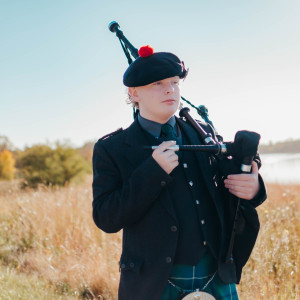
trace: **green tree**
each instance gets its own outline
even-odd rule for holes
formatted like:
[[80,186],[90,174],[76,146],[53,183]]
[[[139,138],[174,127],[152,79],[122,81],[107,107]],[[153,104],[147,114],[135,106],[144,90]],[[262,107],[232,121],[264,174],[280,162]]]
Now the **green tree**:
[[82,175],[88,171],[87,162],[79,155],[77,151],[69,146],[57,143],[55,149],[53,149],[49,146],[45,145],[38,145],[28,148],[19,155],[18,166],[24,175],[25,185],[35,188],[38,184],[53,185],[65,185],[76,179],[82,178]]

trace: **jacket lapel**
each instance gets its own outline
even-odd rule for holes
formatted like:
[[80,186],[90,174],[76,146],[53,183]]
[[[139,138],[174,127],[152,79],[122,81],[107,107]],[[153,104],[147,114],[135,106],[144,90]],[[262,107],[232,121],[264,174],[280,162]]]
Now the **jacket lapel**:
[[[202,174],[205,179],[207,184],[209,185],[211,184],[211,180],[208,176],[211,172],[211,170],[209,162],[209,156],[208,154],[203,152],[199,151],[195,152],[198,163]],[[177,119],[177,121],[181,129],[187,138],[189,144],[194,145],[203,145],[203,144],[198,135],[196,131],[189,125],[182,120],[181,119]]]
[[[135,120],[132,124],[126,131],[124,135],[123,143],[125,148],[124,151],[126,159],[127,159],[134,170],[137,167],[151,155],[152,155],[153,150],[147,150],[143,149],[143,146],[149,146],[149,142],[144,133],[137,120]],[[162,190],[160,200],[161,198],[161,203],[170,214],[176,219],[176,215],[175,211],[170,194],[167,187]],[[157,140],[157,143],[154,145],[158,145],[161,142]]]
[[143,130],[138,123],[137,118],[126,131],[124,135],[123,141],[124,149],[124,154],[126,158],[135,169],[138,166],[146,159],[152,154],[152,150],[146,150],[142,147],[149,145],[149,143],[145,136],[143,132]]
[[[222,205],[220,202],[220,198],[218,194],[216,183],[216,174],[214,174],[212,170],[211,163],[210,154],[198,151],[195,154],[198,164],[203,180],[204,180],[213,201],[217,210],[218,216],[223,224],[223,218]],[[198,135],[196,131],[189,125],[181,119],[176,118],[179,126],[187,138],[188,142],[192,145],[203,145],[203,144]]]

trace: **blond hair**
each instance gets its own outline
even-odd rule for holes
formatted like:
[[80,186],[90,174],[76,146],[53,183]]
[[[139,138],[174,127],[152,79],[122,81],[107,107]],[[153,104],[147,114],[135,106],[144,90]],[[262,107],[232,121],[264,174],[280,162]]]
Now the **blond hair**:
[[127,95],[126,99],[126,103],[131,105],[131,106],[135,108],[139,108],[138,102],[135,102],[129,91],[129,88],[127,88],[126,91]]

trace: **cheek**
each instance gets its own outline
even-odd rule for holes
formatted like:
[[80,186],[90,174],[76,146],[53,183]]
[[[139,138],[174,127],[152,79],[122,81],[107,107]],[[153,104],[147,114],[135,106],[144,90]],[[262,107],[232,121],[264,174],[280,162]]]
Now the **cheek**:
[[153,108],[155,97],[154,98],[152,94],[144,94],[142,98],[140,98],[140,104],[146,108],[149,109]]
[[174,88],[174,92],[177,96],[178,94],[179,99],[180,97],[180,90],[179,86],[176,86],[175,90]]

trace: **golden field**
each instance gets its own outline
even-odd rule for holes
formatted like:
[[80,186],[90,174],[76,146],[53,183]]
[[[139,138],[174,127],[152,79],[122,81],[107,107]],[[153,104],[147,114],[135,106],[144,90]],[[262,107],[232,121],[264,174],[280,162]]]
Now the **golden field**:
[[[119,275],[118,262],[121,250],[121,233],[109,235],[102,232],[94,225],[92,218],[92,203],[91,178],[79,186],[71,186],[63,188],[48,188],[42,187],[37,190],[21,190],[17,188],[17,182],[0,182],[0,299],[116,299]],[[237,286],[241,300],[260,299],[300,299],[300,214],[299,210],[300,194],[300,185],[274,185],[268,184],[268,200],[258,208],[261,222],[261,229],[258,240],[251,258],[244,269],[241,284]]]

